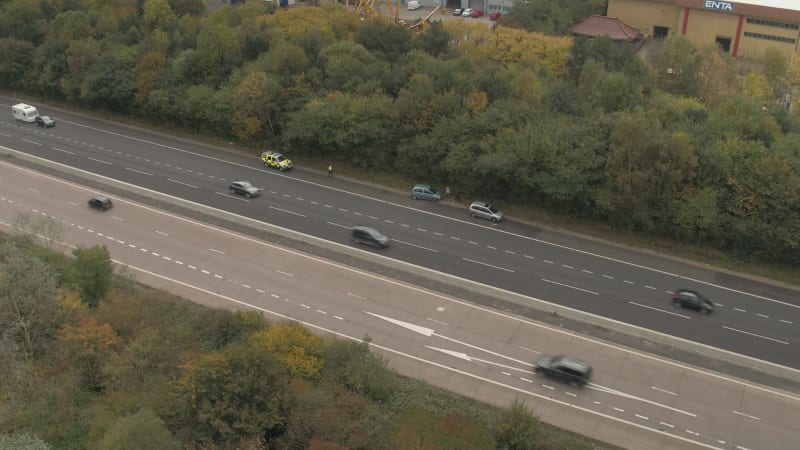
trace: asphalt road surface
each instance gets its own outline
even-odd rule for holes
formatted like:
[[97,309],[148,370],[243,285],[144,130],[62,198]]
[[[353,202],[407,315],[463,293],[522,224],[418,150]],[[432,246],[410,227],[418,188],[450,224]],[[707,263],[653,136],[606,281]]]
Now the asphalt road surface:
[[[545,421],[623,447],[634,449],[712,448],[765,450],[794,448],[800,428],[800,397],[701,370],[502,313],[382,277],[194,221],[119,198],[112,209],[103,213],[88,208],[86,201],[96,191],[0,161],[0,224],[7,233],[20,215],[49,218],[62,224],[63,232],[56,247],[106,245],[116,263],[126,265],[136,279],[211,306],[260,310],[274,319],[295,319],[320,332],[357,340],[370,335],[375,349],[385,354],[398,372],[492,404],[505,406],[518,397]],[[576,388],[533,374],[531,362],[543,354],[571,354],[594,364],[594,381],[584,389]]]
[[[532,225],[511,220],[498,224],[471,218],[464,209],[440,202],[413,201],[408,193],[399,193],[354,183],[301,168],[285,173],[263,167],[257,155],[244,155],[62,111],[50,111],[38,104],[41,113],[56,117],[57,126],[47,129],[12,120],[10,113],[0,121],[0,144],[34,155],[340,243],[349,243],[351,226],[366,225],[376,227],[393,239],[391,248],[381,251],[386,256],[639,326],[793,368],[800,368],[800,305],[798,291],[675,260],[629,250],[591,240],[541,229]],[[710,316],[671,307],[671,293],[678,288],[695,289],[716,302],[716,312]],[[246,179],[265,190],[260,198],[250,199],[229,195],[228,184],[235,179]],[[0,97],[7,110],[17,101]]]

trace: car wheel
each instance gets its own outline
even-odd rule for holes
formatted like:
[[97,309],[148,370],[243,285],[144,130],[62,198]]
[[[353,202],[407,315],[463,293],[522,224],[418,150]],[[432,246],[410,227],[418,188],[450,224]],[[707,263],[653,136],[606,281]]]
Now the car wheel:
[[573,387],[574,387],[578,388],[582,386],[581,385],[580,381],[576,380],[572,379],[574,380],[570,380],[568,384]]
[[416,195],[412,195],[412,199],[415,200],[417,200],[417,196]]
[[492,220],[493,223],[498,223],[498,222],[497,218],[493,217]]
[[711,312],[711,310],[703,308],[700,310],[701,314],[709,315]]
[[231,194],[235,194],[236,192],[235,190],[231,188],[230,191]]
[[475,213],[470,213],[471,217],[475,218],[476,217]]
[[245,192],[245,197],[250,198],[252,197],[252,193],[251,195],[248,191],[246,194]]
[[673,306],[677,308],[682,308],[682,306],[681,302],[676,300],[676,301],[673,302]]
[[285,168],[283,167],[281,167],[279,168],[280,172],[284,172]]

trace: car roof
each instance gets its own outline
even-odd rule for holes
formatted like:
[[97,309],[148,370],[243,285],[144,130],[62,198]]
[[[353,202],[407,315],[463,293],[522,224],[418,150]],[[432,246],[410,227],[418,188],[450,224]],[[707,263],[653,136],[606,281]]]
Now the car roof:
[[471,206],[483,206],[488,208],[492,205],[487,202],[481,201],[476,201],[472,202]]
[[579,359],[573,357],[567,356],[557,356],[553,358],[552,363],[557,363],[561,366],[580,372],[586,372],[590,370],[590,366],[585,362]]
[[106,196],[96,196],[92,198],[95,200],[97,200],[103,202],[109,200],[110,200],[110,198]]
[[430,185],[426,184],[415,184],[413,188],[416,189],[432,189]]

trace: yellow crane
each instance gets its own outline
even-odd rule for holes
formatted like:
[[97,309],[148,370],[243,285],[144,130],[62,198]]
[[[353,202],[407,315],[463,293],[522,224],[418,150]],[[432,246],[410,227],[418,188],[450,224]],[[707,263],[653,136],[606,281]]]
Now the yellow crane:
[[362,19],[367,19],[382,15],[382,3],[388,11],[388,16],[393,18],[395,21],[399,21],[400,0],[396,0],[396,6],[391,5],[391,0],[359,0],[355,10],[359,14]]
[[425,25],[430,23],[431,17],[442,7],[438,6],[428,14],[424,19],[415,21],[410,23],[407,23],[406,26],[409,30],[416,31],[421,31]]

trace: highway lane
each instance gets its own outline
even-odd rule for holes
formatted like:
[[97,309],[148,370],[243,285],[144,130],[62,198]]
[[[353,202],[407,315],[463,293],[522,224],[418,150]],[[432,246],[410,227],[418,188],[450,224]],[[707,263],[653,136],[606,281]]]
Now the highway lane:
[[[525,402],[544,420],[622,447],[640,449],[705,448],[765,450],[791,448],[800,430],[800,398],[644,354],[473,305],[466,302],[199,223],[118,198],[113,209],[103,213],[88,209],[84,202],[94,191],[0,162],[0,224],[7,228],[20,213],[61,221],[64,227],[63,241],[71,245],[106,245],[116,261],[129,266],[138,279],[203,302],[219,306],[257,309],[278,318],[294,318],[316,328],[358,340],[367,334],[400,372],[503,407],[516,397]],[[596,368],[593,383],[585,389],[577,389],[533,375],[531,362],[545,353],[567,353],[589,360]]]
[[[795,292],[675,262],[540,230],[524,224],[509,222],[497,225],[469,218],[462,210],[428,202],[414,202],[405,196],[301,171],[283,174],[263,169],[255,158],[218,152],[214,149],[66,114],[55,128],[45,130],[17,122],[0,121],[0,141],[43,157],[155,189],[342,243],[350,240],[346,229],[358,223],[376,226],[397,241],[386,254],[396,258],[645,327],[793,367],[800,367],[796,346],[800,336],[800,315]],[[682,286],[699,290],[718,303],[718,313],[709,319],[690,312],[673,310],[669,301],[670,292]],[[261,198],[248,201],[227,196],[227,183],[234,178],[247,178],[266,190]]]

